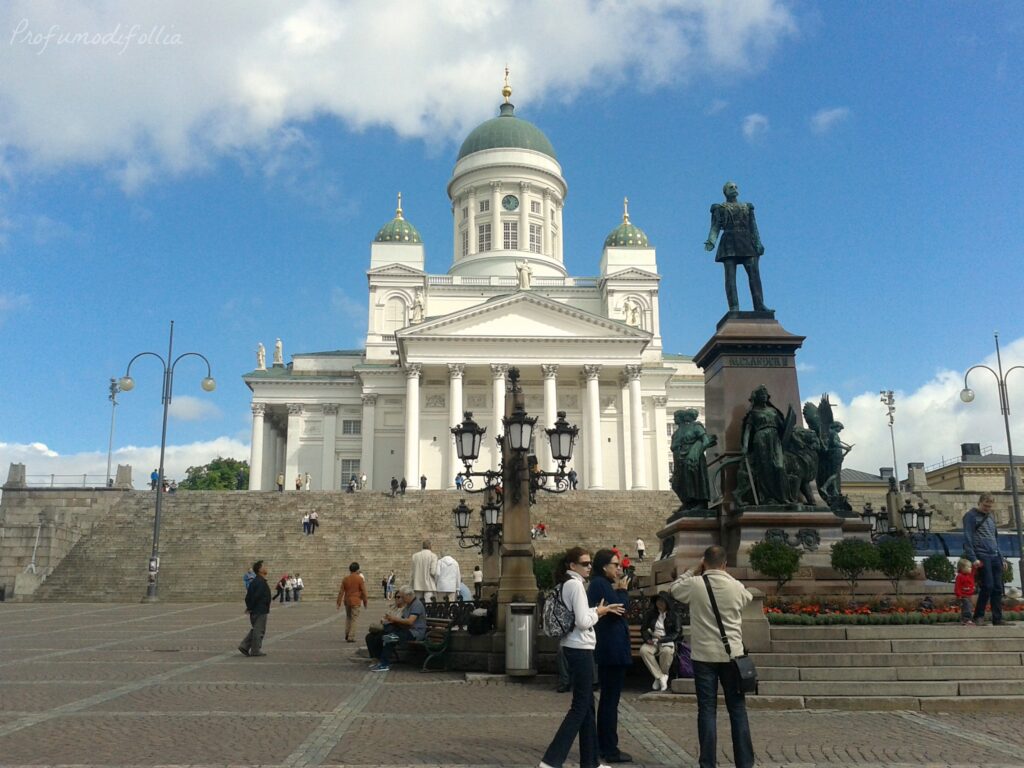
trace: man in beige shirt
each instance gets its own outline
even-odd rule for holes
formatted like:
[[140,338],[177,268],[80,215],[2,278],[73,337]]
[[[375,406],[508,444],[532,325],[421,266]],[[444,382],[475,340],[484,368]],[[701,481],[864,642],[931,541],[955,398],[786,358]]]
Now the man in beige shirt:
[[[739,768],[753,768],[754,756],[744,694],[740,691],[738,677],[729,657],[743,656],[742,609],[754,599],[744,585],[726,572],[726,553],[723,547],[715,545],[707,548],[701,561],[677,578],[670,590],[674,599],[689,604],[692,656],[698,708],[698,734],[700,750],[699,768],[715,768],[717,747],[717,691],[721,682],[730,719],[735,765]],[[708,589],[713,591],[731,653],[727,653],[709,595]]]

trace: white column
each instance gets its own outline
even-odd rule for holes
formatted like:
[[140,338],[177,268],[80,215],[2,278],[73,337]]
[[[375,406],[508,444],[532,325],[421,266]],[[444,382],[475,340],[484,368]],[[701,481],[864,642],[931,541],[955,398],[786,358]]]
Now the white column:
[[[552,428],[556,419],[557,409],[557,377],[559,368],[558,364],[542,364],[544,413],[543,426],[548,429]],[[537,438],[542,441],[544,446],[542,450],[543,468],[550,472],[557,468],[551,453],[550,444],[545,433],[541,432]]]
[[667,417],[666,409],[668,397],[657,395],[652,398],[654,432],[654,472],[653,479],[654,487],[659,490],[670,490],[671,486],[668,469],[668,450]]
[[284,488],[288,488],[289,479],[287,475],[286,459],[287,453],[287,440],[285,432],[279,429],[275,435],[276,439],[274,479],[276,484],[277,473],[279,473],[285,476]]
[[265,413],[266,407],[264,403],[253,403],[251,407],[253,417],[250,461],[249,466],[249,490],[262,490],[263,460]]
[[549,190],[544,190],[543,195],[542,216],[543,214],[542,245],[542,250],[545,255],[553,256],[552,245],[552,236],[551,217],[552,205],[551,194]]
[[275,482],[277,461],[277,449],[276,430],[272,420],[265,415],[263,435],[263,465],[260,480],[261,489],[276,490]]
[[[465,365],[461,363],[448,363],[449,379],[449,428],[461,423],[463,416],[463,378]],[[451,489],[455,487],[454,477],[461,469],[461,465],[458,459],[454,438],[447,430],[445,436],[449,446],[446,472],[447,476],[442,486]]]
[[500,451],[496,446],[494,439],[503,434],[503,419],[505,412],[506,378],[509,366],[505,364],[491,364],[490,368],[492,375],[492,399],[493,403],[492,426],[486,437],[495,458],[492,466],[497,467],[500,457]]
[[501,250],[503,247],[503,236],[501,216],[501,196],[502,186],[501,182],[490,182],[491,192],[492,236],[492,250]]
[[559,262],[564,262],[563,250],[564,234],[562,219],[562,213],[564,205],[562,202],[558,202],[555,207],[555,222],[557,226],[557,235],[553,235],[552,254]]
[[422,367],[420,363],[409,363],[406,368],[407,385],[406,390],[406,429],[404,475],[410,489],[419,488],[419,412],[419,385]]
[[630,490],[632,483],[631,460],[632,453],[630,435],[629,380],[624,374],[620,379],[620,384],[617,405],[617,415],[616,420],[617,434],[616,438],[620,447],[617,470],[617,484],[609,483],[609,487],[616,487],[622,490]]
[[459,236],[460,226],[461,205],[460,198],[457,196],[453,198],[451,206],[453,227],[453,264],[462,259],[461,246],[461,241]]
[[288,405],[288,422],[286,439],[285,474],[285,490],[294,490],[295,479],[299,472],[298,456],[303,419],[303,404],[292,403]]
[[467,225],[469,233],[469,255],[475,255],[478,251],[476,216],[477,203],[476,190],[471,188],[468,194],[468,221]]
[[314,477],[311,485],[322,490],[337,490],[340,486],[335,476],[336,460],[336,445],[338,404],[334,403],[323,404],[323,441],[321,467],[319,480]]
[[520,201],[519,212],[519,250],[529,253],[529,203],[527,199],[527,195],[530,190],[531,186],[529,182],[520,182],[519,187],[519,197]]
[[586,378],[587,396],[587,414],[586,421],[587,443],[587,467],[586,488],[591,489],[603,489],[603,463],[601,439],[600,394],[599,381],[601,366],[588,364],[583,366]]
[[369,488],[381,487],[375,486],[374,469],[375,408],[377,400],[377,394],[363,393],[362,399],[361,446],[360,471],[366,474]]
[[629,401],[631,444],[632,454],[631,458],[632,490],[647,490],[647,483],[644,447],[644,430],[642,406],[641,381],[642,370],[640,365],[626,365],[625,371],[629,384]]

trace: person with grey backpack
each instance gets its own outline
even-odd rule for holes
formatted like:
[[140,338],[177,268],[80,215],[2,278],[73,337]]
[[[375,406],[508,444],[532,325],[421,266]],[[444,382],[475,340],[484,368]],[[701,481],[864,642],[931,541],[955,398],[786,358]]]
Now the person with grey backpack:
[[541,761],[538,768],[561,768],[574,742],[579,736],[580,768],[602,768],[603,764],[599,762],[597,732],[593,691],[595,634],[594,628],[599,618],[609,613],[621,615],[625,612],[622,604],[608,605],[602,600],[594,607],[590,607],[584,582],[590,575],[592,567],[591,555],[581,547],[573,547],[566,552],[556,567],[555,578],[559,585],[545,604],[541,625],[546,634],[560,637],[560,652],[564,653],[569,672],[572,695],[571,705]]

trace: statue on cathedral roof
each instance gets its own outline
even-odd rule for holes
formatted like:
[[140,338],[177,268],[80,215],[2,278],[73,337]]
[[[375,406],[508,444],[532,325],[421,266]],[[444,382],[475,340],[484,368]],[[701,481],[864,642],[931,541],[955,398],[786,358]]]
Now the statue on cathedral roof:
[[258,342],[257,351],[257,370],[266,370],[266,353],[265,348],[262,342]]
[[277,338],[274,345],[273,362],[273,366],[283,366],[283,345],[281,339]]
[[521,290],[527,290],[531,288],[532,273],[533,271],[527,260],[520,260],[515,263],[518,277],[518,288]]

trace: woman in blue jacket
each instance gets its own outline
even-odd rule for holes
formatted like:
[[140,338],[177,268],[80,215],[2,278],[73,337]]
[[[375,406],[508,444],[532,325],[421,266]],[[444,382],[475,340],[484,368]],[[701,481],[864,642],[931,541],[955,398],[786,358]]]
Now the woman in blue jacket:
[[629,601],[619,555],[609,549],[601,549],[593,555],[593,574],[588,590],[589,605],[594,606],[603,603],[607,605],[622,604],[623,614],[608,613],[601,617],[595,627],[596,640],[595,657],[600,688],[600,699],[597,711],[597,724],[599,753],[604,763],[622,763],[632,761],[631,756],[619,749],[617,728],[619,703],[626,670],[632,663],[628,625],[624,613]]

